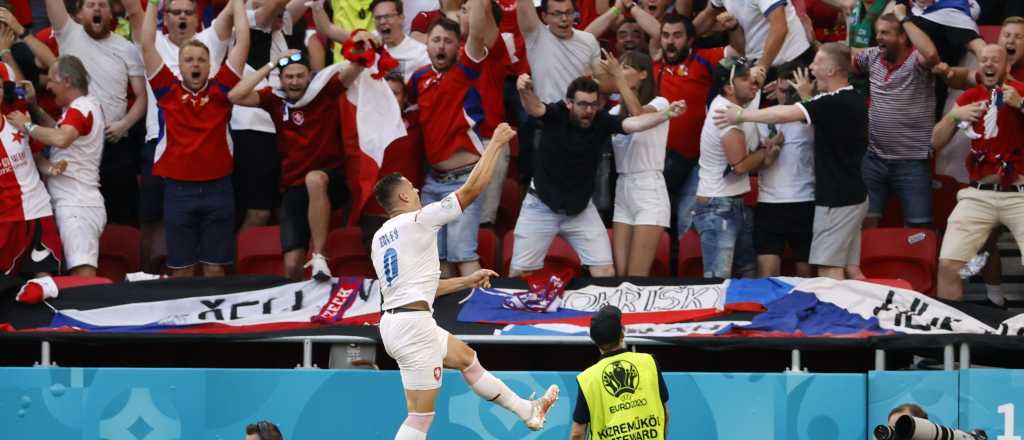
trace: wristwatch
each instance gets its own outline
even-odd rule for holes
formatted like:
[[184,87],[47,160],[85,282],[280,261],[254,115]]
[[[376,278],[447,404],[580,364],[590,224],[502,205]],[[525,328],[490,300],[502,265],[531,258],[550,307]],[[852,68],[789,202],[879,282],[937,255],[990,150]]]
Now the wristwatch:
[[899,21],[899,25],[902,27],[906,22],[911,20],[912,16],[908,14],[901,19]]

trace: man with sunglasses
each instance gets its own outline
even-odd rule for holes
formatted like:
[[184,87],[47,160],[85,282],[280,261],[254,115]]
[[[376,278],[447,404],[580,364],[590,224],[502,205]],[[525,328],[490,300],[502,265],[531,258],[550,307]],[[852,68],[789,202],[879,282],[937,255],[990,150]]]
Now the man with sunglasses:
[[[198,16],[196,0],[171,0],[164,3],[164,14],[165,32],[158,30],[156,34],[155,49],[173,75],[180,78],[179,57],[180,47],[185,43],[194,39],[204,44],[210,51],[210,68],[212,73],[218,70],[226,55],[232,34],[232,8],[225,6],[211,26],[199,32],[200,17]],[[163,214],[163,180],[152,173],[155,152],[165,134],[160,130],[164,122],[151,86],[146,83],[147,111],[145,119],[146,133],[142,156],[140,187],[140,225],[143,268],[147,267],[158,236],[162,228]],[[141,13],[141,6],[136,2],[125,2],[126,13]],[[133,34],[136,43],[141,45],[142,29],[134,29]]]
[[615,275],[611,248],[605,227],[591,199],[595,187],[597,163],[601,154],[600,146],[610,142],[611,134],[626,134],[644,131],[682,114],[687,106],[685,101],[673,101],[666,110],[620,119],[601,109],[598,83],[591,79],[580,76],[568,86],[564,101],[545,104],[535,92],[531,75],[523,74],[518,78],[517,87],[527,114],[543,122],[535,164],[535,176],[530,186],[515,227],[510,276],[517,277],[542,268],[545,256],[555,235],[562,235],[576,252],[593,277],[610,277]]
[[865,100],[849,83],[848,76],[852,69],[850,48],[840,43],[826,43],[819,49],[810,68],[820,94],[806,102],[776,106],[758,110],[746,109],[733,105],[717,108],[711,113],[715,124],[721,127],[747,122],[777,124],[801,122],[814,126],[815,209],[809,263],[818,266],[818,276],[840,279],[848,278],[863,279],[859,269],[861,225],[867,211],[867,191],[862,176],[862,160],[868,144],[868,112]]
[[[365,68],[360,63],[334,64],[313,75],[306,55],[296,51],[245,76],[227,96],[239,106],[258,107],[269,113],[276,129],[281,160],[279,190],[282,194],[280,211],[281,239],[286,275],[294,280],[303,279],[303,268],[311,268],[313,279],[326,281],[332,278],[325,253],[331,211],[345,203],[350,198],[344,175],[338,99]],[[380,41],[363,30],[352,37],[353,44],[360,44],[367,48],[379,47]],[[270,87],[256,88],[275,69],[279,71],[281,87],[277,90]],[[312,258],[303,265],[311,239],[312,243]]]
[[178,55],[180,78],[173,73],[156,47],[156,18],[159,0],[151,0],[144,19],[141,40],[143,56],[150,84],[159,107],[165,118],[166,136],[156,145],[153,174],[164,178],[164,208],[166,227],[167,265],[177,277],[194,275],[196,264],[202,264],[204,276],[222,276],[226,265],[232,264],[234,256],[234,199],[231,175],[233,170],[232,147],[228,132],[232,106],[227,97],[228,89],[239,81],[249,47],[249,30],[243,0],[232,0],[236,44],[231,50],[224,66],[211,79],[212,51],[202,43],[194,39],[185,42]]

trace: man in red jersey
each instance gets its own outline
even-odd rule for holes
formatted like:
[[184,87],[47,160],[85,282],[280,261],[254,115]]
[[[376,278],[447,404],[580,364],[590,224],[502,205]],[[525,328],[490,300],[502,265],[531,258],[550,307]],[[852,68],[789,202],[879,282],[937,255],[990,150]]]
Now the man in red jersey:
[[234,252],[234,197],[231,178],[233,167],[232,148],[228,128],[232,106],[227,96],[228,92],[239,80],[238,72],[242,72],[249,48],[249,29],[243,0],[232,0],[236,44],[231,50],[225,63],[211,79],[210,48],[193,39],[182,45],[179,54],[180,80],[166,65],[156,46],[156,0],[150,0],[150,9],[146,14],[143,26],[142,46],[144,62],[151,87],[165,118],[166,130],[165,140],[156,147],[153,174],[165,178],[164,212],[166,225],[167,265],[175,276],[192,276],[196,263],[202,263],[204,276],[222,276],[226,265],[232,264]]
[[988,45],[980,51],[978,73],[980,83],[959,96],[955,107],[937,123],[932,132],[932,144],[937,150],[947,145],[957,130],[963,130],[971,142],[971,148],[965,162],[970,178],[970,186],[958,192],[958,203],[950,215],[940,254],[937,292],[940,298],[962,300],[963,292],[959,271],[980,249],[993,228],[1001,223],[1008,227],[1019,243],[1024,242],[1024,176],[1019,171],[1024,168],[1024,155],[1020,150],[1019,140],[1024,138],[1024,115],[1021,111],[1024,92],[1024,83],[1008,77],[1007,49],[999,45]]
[[[487,0],[471,0],[468,36],[464,46],[460,44],[461,36],[459,23],[448,19],[438,19],[429,28],[427,42],[431,64],[416,71],[409,82],[410,102],[419,106],[427,159],[430,166],[422,192],[423,203],[427,204],[440,200],[462,186],[483,151],[483,145],[477,130],[484,119],[483,101],[475,83],[481,75],[485,61],[489,56],[488,48],[497,37],[497,29],[491,14],[491,2]],[[458,272],[465,276],[480,269],[479,258],[476,252],[478,232],[483,202],[479,199],[465,208],[462,216],[438,230],[439,258],[458,267]]]
[[677,232],[681,237],[691,226],[698,181],[698,160],[700,149],[700,136],[706,115],[706,107],[713,82],[713,68],[726,56],[726,48],[692,49],[696,34],[693,23],[689,18],[675,14],[667,14],[661,25],[660,40],[662,51],[661,60],[654,63],[655,81],[659,88],[659,95],[671,101],[683,100],[688,103],[688,112],[670,121],[664,175],[675,207]]
[[[279,189],[282,193],[280,215],[281,239],[286,275],[293,280],[302,280],[304,267],[311,267],[313,279],[326,282],[332,276],[327,264],[325,249],[332,209],[342,205],[350,196],[343,173],[343,159],[338,100],[364,68],[360,63],[334,64],[313,75],[306,54],[294,52],[275,62],[271,62],[242,79],[228,96],[237,105],[261,108],[269,113],[276,127],[281,158],[281,177]],[[351,36],[352,45],[381,47],[380,41],[365,30]],[[268,76],[274,68],[280,70],[281,88],[276,90],[269,87],[255,90],[260,81]],[[313,247],[311,259],[303,265],[311,238]]]

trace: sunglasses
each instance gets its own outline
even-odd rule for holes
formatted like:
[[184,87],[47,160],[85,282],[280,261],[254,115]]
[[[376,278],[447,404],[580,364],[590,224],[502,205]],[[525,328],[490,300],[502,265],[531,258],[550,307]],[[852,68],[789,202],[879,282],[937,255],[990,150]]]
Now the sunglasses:
[[296,63],[300,63],[303,59],[302,52],[298,52],[290,55],[290,56],[282,58],[278,61],[278,68],[282,69],[292,64]]
[[733,58],[723,58],[719,64],[724,67],[728,68],[730,72],[728,85],[734,85],[734,80],[737,67],[746,68],[749,61],[744,57],[735,57]]

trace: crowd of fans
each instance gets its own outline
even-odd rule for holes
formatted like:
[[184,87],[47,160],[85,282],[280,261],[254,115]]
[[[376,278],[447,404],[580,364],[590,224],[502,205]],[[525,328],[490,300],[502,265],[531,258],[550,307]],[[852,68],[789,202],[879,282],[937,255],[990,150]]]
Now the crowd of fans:
[[[383,152],[378,176],[399,172],[420,189],[424,203],[441,200],[463,184],[500,122],[518,127],[513,153],[504,155],[484,196],[438,233],[439,253],[452,275],[480,269],[477,241],[479,225],[495,223],[505,179],[516,181],[525,195],[513,233],[511,276],[538,270],[555,235],[565,237],[593,276],[648,276],[664,230],[679,238],[693,227],[699,234],[706,277],[778,276],[785,252],[797,260],[796,275],[863,278],[858,266],[861,230],[877,226],[891,196],[899,199],[906,226],[927,228],[937,224],[930,201],[937,157],[944,153],[969,183],[950,217],[940,255],[938,293],[946,298],[961,298],[960,268],[983,248],[1001,224],[1024,240],[1023,138],[1024,48],[1024,2],[989,0],[370,0],[0,0],[0,78],[4,80],[0,142],[0,268],[6,273],[96,275],[100,237],[107,223],[140,226],[143,269],[154,272],[155,248],[166,246],[166,266],[174,276],[221,275],[234,260],[235,230],[279,222],[285,271],[290,278],[328,279],[326,240],[336,213],[371,236],[388,216],[379,203],[354,188],[352,157],[342,145],[396,125],[405,129]],[[386,84],[394,98],[347,109],[370,75]],[[1003,25],[996,44],[985,44],[977,21]],[[990,299],[1001,301],[997,280],[990,280]],[[361,118],[370,106],[387,121]]]

